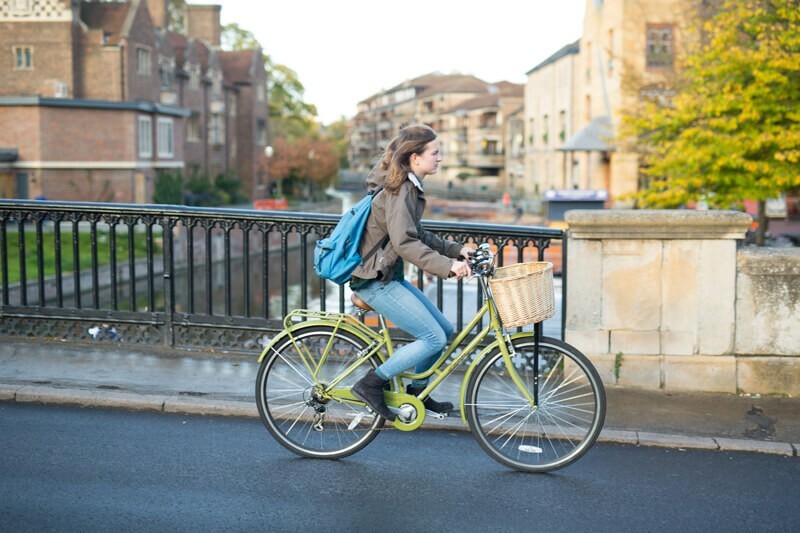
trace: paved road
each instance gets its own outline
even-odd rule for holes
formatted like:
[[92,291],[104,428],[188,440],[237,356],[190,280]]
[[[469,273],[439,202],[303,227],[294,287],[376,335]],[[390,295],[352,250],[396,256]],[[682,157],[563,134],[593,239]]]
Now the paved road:
[[299,459],[273,442],[257,420],[0,403],[0,531],[249,531],[259,529],[274,531],[320,530],[325,531],[708,531],[794,531],[800,519],[796,498],[800,488],[800,462],[791,457],[734,452],[687,451],[600,444],[576,464],[550,475],[513,473],[485,456],[468,433],[443,431],[386,432],[355,456],[338,462]]

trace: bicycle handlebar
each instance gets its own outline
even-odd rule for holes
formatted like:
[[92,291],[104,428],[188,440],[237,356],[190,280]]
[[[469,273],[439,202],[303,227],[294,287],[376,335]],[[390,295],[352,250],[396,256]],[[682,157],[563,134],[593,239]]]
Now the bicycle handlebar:
[[473,276],[489,276],[493,273],[494,267],[494,261],[495,255],[490,249],[490,245],[487,243],[483,243],[478,246],[476,251],[471,255],[468,261],[473,273]]

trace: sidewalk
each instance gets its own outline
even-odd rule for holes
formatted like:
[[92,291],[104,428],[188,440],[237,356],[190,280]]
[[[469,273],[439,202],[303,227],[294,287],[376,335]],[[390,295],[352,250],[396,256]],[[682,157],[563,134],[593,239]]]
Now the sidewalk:
[[[255,378],[258,368],[257,357],[193,352],[165,351],[144,347],[65,343],[54,341],[12,341],[0,343],[0,401],[25,403],[30,402],[118,408],[207,415],[258,417],[254,399]],[[752,452],[797,456],[800,449],[800,398],[752,397],[723,394],[647,391],[607,387],[608,411],[600,441],[636,445]],[[426,419],[425,428],[468,431],[457,414],[442,420]],[[444,381],[442,398],[456,403],[460,384],[455,377]]]

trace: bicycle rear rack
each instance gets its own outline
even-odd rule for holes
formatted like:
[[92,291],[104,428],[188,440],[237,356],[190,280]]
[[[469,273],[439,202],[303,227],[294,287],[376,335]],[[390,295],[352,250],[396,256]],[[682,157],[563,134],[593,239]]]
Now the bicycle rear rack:
[[302,322],[317,320],[333,323],[335,330],[337,330],[345,324],[368,337],[375,340],[383,340],[381,335],[350,314],[335,312],[304,309],[296,309],[289,313],[284,319],[283,323],[285,329],[290,329],[298,324]]

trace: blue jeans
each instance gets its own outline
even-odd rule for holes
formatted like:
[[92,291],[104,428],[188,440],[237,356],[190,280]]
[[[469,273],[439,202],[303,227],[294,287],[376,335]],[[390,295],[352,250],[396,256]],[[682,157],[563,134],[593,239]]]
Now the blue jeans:
[[[413,367],[416,374],[428,371],[440,356],[454,330],[454,326],[448,320],[420,290],[407,281],[391,281],[385,284],[376,279],[355,292],[375,310],[398,327],[416,338],[416,340],[397,349],[391,357],[377,369],[377,373],[381,378],[390,379]],[[413,385],[420,386],[427,382],[414,380]]]

